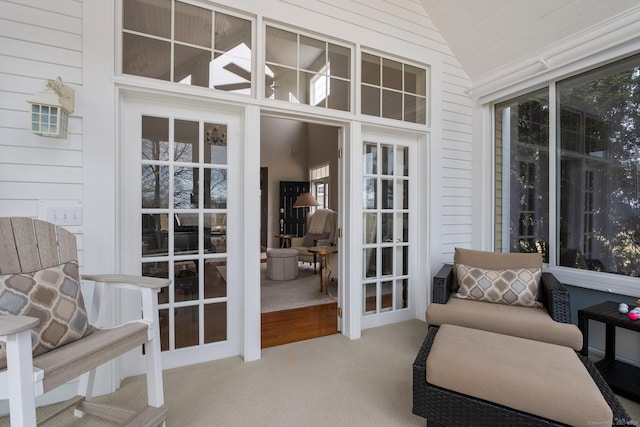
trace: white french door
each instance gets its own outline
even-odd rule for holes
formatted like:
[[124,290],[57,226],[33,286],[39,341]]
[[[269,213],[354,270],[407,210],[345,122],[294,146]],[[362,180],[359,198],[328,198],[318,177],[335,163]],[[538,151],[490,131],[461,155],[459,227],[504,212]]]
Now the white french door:
[[362,163],[362,240],[361,289],[362,327],[366,328],[415,318],[415,302],[416,250],[417,220],[416,216],[417,196],[417,142],[413,139],[395,135],[365,134],[363,136]]
[[122,174],[121,196],[122,264],[125,272],[173,279],[171,286],[159,294],[160,329],[163,369],[241,354],[242,341],[241,291],[240,256],[241,245],[234,243],[241,239],[241,178],[242,162],[240,149],[244,142],[243,119],[241,115],[213,107],[201,108],[174,103],[125,99],[123,105]]

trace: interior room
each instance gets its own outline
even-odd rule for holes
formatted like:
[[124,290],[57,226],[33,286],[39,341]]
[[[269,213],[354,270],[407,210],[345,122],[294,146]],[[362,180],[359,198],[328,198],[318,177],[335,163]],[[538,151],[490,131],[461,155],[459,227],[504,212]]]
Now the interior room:
[[[261,119],[260,153],[261,175],[261,289],[262,348],[337,332],[335,296],[338,288],[336,254],[330,255],[330,289],[323,291],[320,285],[323,266],[319,255],[314,255],[305,250],[299,251],[306,244],[336,246],[338,191],[338,127],[263,115]],[[320,226],[319,240],[310,238],[308,218],[318,209],[331,211],[335,218],[326,219]],[[311,206],[296,206],[301,194],[312,195]],[[271,257],[282,252],[292,251],[295,260],[291,261]],[[291,271],[273,272],[269,269],[282,269],[282,262],[294,264],[285,267]],[[317,309],[327,313],[321,317],[316,313]],[[303,308],[325,305],[309,311]],[[296,321],[285,321],[294,317]],[[284,329],[278,325],[287,324]]]
[[369,0],[0,0],[0,426],[149,425],[481,425],[637,425],[640,420],[640,6],[637,0]]

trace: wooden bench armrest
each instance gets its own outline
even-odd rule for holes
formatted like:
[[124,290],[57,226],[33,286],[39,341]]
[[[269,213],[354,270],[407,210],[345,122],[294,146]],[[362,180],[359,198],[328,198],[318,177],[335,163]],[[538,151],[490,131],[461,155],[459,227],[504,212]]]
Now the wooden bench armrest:
[[116,284],[126,284],[146,288],[159,289],[170,285],[170,280],[165,278],[157,278],[153,277],[118,274],[85,274],[81,276],[81,280],[87,280],[96,282]]
[[40,321],[39,319],[33,317],[25,316],[6,315],[2,315],[0,318],[0,336],[4,336],[16,334],[24,331],[29,330],[36,326]]

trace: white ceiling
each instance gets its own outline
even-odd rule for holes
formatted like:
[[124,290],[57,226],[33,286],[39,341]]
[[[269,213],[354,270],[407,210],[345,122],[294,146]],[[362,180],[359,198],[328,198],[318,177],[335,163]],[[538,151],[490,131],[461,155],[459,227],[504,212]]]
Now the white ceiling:
[[548,48],[631,11],[640,7],[640,0],[419,0],[439,30],[472,82],[480,78],[488,76],[491,72],[530,57],[542,56]]

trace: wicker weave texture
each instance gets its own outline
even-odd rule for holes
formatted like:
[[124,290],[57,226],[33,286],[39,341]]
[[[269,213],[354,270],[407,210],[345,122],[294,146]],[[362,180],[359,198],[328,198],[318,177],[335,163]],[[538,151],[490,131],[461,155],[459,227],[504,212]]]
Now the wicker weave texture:
[[[428,425],[471,426],[564,426],[563,424],[472,397],[434,386],[426,382],[426,361],[439,326],[430,326],[426,337],[413,365],[413,413],[428,420]],[[580,358],[611,408],[614,415],[614,426],[626,426],[635,425],[593,364],[587,357]]]

